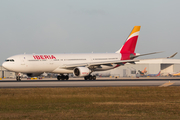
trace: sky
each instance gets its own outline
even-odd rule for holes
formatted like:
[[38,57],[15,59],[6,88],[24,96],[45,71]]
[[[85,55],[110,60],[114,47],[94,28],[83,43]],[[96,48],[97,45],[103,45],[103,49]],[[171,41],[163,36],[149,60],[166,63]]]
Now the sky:
[[21,54],[41,53],[41,54],[64,53],[113,53],[120,49],[134,26],[141,25],[141,29],[135,52],[142,54],[160,51],[165,51],[162,53],[139,58],[139,59],[150,58],[166,57],[176,52],[179,52],[175,57],[175,59],[180,59],[180,42],[179,38],[180,32],[180,13],[179,0],[152,0],[148,1],[142,0],[0,0],[0,64],[2,64],[6,58],[14,55]]

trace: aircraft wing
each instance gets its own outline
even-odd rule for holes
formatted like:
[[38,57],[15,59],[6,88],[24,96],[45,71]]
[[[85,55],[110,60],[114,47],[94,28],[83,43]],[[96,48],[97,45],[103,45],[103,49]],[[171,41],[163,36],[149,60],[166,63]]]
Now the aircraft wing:
[[115,61],[107,61],[101,62],[103,61],[99,62],[92,62],[86,63],[72,64],[65,64],[61,67],[64,68],[72,68],[85,66],[88,67],[93,66],[104,65],[108,65],[117,64],[121,65],[125,63],[134,63],[140,61],[138,60],[117,60]]
[[[84,67],[87,66],[85,67],[96,66],[103,65],[112,66],[112,64],[124,65],[122,64],[126,63],[130,63],[134,64],[135,62],[139,62],[141,60],[154,60],[152,59],[134,59],[132,60],[119,60],[113,61],[95,62],[84,63],[74,64],[65,64],[62,66],[61,67],[61,68],[72,69],[76,67]],[[168,57],[166,57],[166,59],[169,58],[173,58],[177,53],[177,52],[172,55]],[[155,54],[160,52],[155,52],[153,53],[148,53],[148,55],[151,54]],[[163,59],[161,58],[153,58],[156,59]]]

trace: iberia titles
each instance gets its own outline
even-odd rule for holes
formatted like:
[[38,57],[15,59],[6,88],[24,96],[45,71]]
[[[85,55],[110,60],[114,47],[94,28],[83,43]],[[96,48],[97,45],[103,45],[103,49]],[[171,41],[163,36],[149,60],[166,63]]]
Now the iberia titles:
[[57,58],[53,55],[33,55],[34,59],[39,59],[37,60],[42,59],[55,59]]

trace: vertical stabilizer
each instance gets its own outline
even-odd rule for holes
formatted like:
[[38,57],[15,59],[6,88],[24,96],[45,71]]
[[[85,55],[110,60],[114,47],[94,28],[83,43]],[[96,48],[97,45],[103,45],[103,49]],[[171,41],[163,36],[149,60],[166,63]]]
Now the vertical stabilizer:
[[140,27],[142,26],[134,26],[133,30],[132,31],[128,37],[124,44],[116,53],[131,53],[129,54],[134,53],[137,41],[139,35]]
[[159,76],[160,76],[161,70],[156,76],[156,77]]

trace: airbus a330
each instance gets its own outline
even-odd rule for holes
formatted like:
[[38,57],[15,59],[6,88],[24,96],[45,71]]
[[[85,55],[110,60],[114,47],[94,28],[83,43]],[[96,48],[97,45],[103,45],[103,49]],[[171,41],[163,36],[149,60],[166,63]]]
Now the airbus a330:
[[3,64],[2,65],[3,67],[10,71],[14,71],[16,74],[16,79],[17,81],[21,81],[21,73],[26,74],[30,77],[38,76],[45,72],[48,73],[54,73],[59,74],[57,77],[58,80],[68,80],[69,78],[68,74],[74,74],[74,76],[80,77],[84,77],[85,80],[96,80],[96,76],[90,74],[95,71],[104,71],[116,68],[126,63],[130,63],[135,64],[133,63],[140,61],[135,59],[134,58],[145,55],[153,54],[157,53],[157,52],[145,54],[140,55],[140,54],[135,53],[135,49],[138,37],[139,36],[140,26],[134,26],[134,27],[124,44],[117,52],[113,53],[104,53],[100,54],[100,53],[78,54],[23,54],[17,55],[7,58]]

